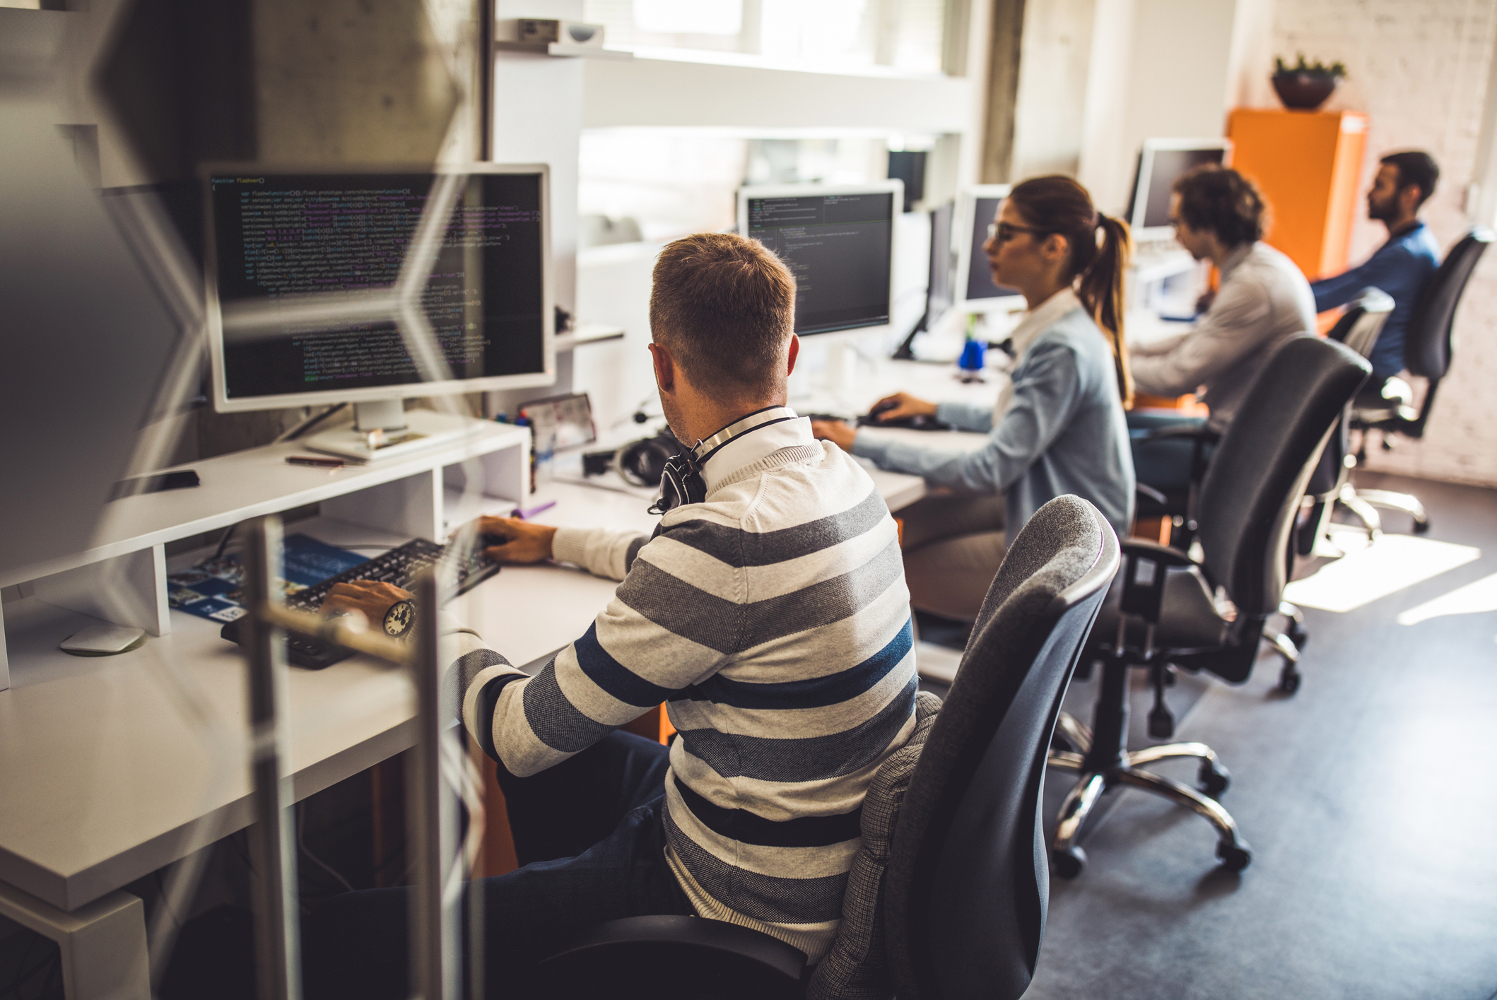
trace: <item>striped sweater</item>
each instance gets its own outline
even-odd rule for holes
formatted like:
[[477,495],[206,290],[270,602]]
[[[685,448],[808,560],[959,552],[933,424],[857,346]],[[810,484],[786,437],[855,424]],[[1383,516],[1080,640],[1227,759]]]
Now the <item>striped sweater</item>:
[[555,558],[624,582],[587,632],[531,678],[488,649],[470,650],[460,660],[463,722],[470,733],[514,774],[530,775],[566,759],[663,700],[680,737],[671,746],[666,786],[667,860],[699,915],[751,926],[789,942],[817,961],[835,937],[849,868],[860,845],[859,812],[872,774],[914,729],[916,681],[912,626],[895,524],[869,476],[850,456],[812,438],[808,421],[786,409],[786,419],[757,426],[722,445],[702,466],[708,499],[668,511],[652,538],[605,530],[560,529],[554,539]]

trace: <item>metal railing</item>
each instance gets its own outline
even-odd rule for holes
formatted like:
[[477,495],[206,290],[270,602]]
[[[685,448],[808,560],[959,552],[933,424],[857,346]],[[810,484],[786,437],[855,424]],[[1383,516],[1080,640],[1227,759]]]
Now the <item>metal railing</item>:
[[[290,775],[284,776],[286,667],[282,632],[332,642],[407,669],[416,693],[417,738],[407,784],[407,834],[414,854],[411,930],[411,995],[420,1000],[456,1000],[462,983],[457,933],[463,874],[458,855],[456,787],[464,761],[454,739],[444,740],[438,622],[440,565],[422,574],[414,589],[419,612],[411,638],[400,641],[358,629],[349,618],[328,619],[287,608],[280,598],[282,531],[280,519],[272,515],[250,523],[246,565],[244,626],[247,640],[254,823],[249,832],[255,874],[253,892],[258,990],[261,1000],[301,1000],[296,854],[291,819],[292,792]],[[477,976],[482,964],[479,956],[472,975]]]

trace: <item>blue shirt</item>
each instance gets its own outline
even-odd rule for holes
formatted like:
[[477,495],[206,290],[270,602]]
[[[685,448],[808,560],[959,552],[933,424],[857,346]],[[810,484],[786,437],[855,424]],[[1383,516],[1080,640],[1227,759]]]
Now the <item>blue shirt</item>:
[[1375,379],[1387,379],[1403,371],[1405,339],[1422,289],[1438,268],[1441,254],[1433,235],[1424,223],[1419,222],[1412,229],[1391,238],[1364,263],[1337,276],[1311,283],[1317,313],[1351,303],[1365,288],[1376,287],[1394,299],[1395,306],[1385,322],[1369,359]]
[[1135,477],[1124,412],[1121,405],[1112,353],[1106,339],[1083,308],[1072,309],[1035,338],[1012,373],[1013,397],[999,424],[994,428],[992,408],[960,403],[939,403],[937,417],[964,429],[989,433],[987,442],[980,450],[963,454],[930,449],[911,442],[858,433],[852,453],[872,460],[882,468],[924,476],[930,483],[978,492],[1006,494],[1006,535],[1012,540],[1041,505],[1060,495],[1075,494],[1095,504],[1121,537],[1126,537],[1133,510]]

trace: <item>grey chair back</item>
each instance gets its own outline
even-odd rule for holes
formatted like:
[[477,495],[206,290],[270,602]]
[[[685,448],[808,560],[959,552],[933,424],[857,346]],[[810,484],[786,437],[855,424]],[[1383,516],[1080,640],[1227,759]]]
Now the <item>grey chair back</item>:
[[1435,381],[1443,379],[1451,362],[1453,319],[1464,289],[1481,256],[1497,236],[1492,230],[1485,227],[1473,227],[1448,253],[1437,271],[1422,291],[1405,342],[1405,366],[1411,374]]
[[1039,807],[1049,742],[1068,681],[1119,563],[1119,544],[1103,515],[1086,500],[1066,494],[1042,506],[1013,541],[987,595],[953,685],[930,732],[901,809],[885,874],[885,947],[890,977],[900,1000],[1016,1000],[1028,987],[1037,961],[1048,901],[1048,853],[1042,837]]
[[[1369,288],[1350,304],[1327,335],[1328,339],[1344,344],[1363,357],[1368,358],[1395,303],[1391,296],[1375,288]],[[1329,438],[1304,493],[1317,500],[1325,500],[1338,493],[1348,474],[1345,458],[1349,451],[1349,403]]]
[[1341,344],[1304,334],[1288,340],[1275,352],[1248,392],[1216,450],[1200,491],[1198,514],[1204,568],[1211,581],[1224,587],[1237,608],[1239,622],[1259,621],[1278,606],[1287,577],[1285,556],[1289,531],[1316,461],[1337,420],[1372,370],[1368,362]]

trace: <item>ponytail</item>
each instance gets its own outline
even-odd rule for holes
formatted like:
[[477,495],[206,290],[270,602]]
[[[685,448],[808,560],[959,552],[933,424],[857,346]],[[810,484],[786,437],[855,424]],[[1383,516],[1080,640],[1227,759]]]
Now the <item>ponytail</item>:
[[1054,175],[1026,180],[1013,188],[1008,198],[1026,221],[1049,232],[1065,236],[1070,248],[1070,277],[1076,283],[1075,294],[1102,332],[1112,350],[1120,398],[1125,409],[1132,407],[1133,385],[1123,327],[1124,305],[1124,276],[1131,258],[1131,235],[1127,223],[1096,211],[1086,189],[1072,178]]
[[1077,296],[1107,338],[1113,353],[1120,398],[1125,409],[1132,408],[1134,391],[1124,332],[1124,277],[1131,258],[1131,236],[1127,222],[1097,212],[1096,217],[1101,239],[1091,264],[1081,272]]

